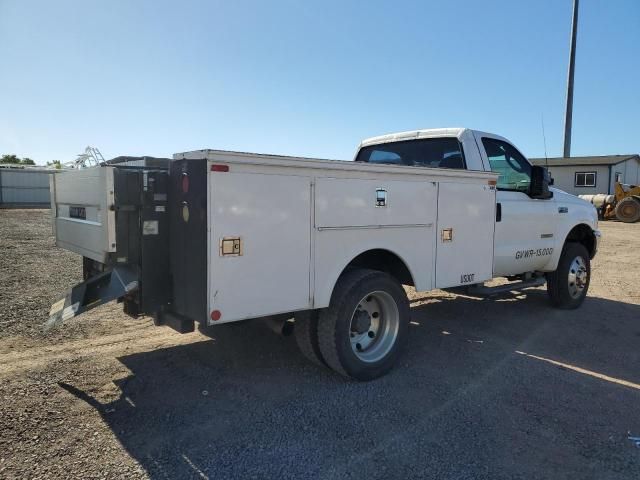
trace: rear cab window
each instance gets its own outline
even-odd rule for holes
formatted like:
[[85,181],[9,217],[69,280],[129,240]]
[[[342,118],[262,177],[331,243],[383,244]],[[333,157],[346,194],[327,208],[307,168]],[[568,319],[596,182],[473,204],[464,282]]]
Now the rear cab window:
[[466,165],[462,146],[457,138],[451,137],[443,138],[420,139],[385,143],[363,147],[358,153],[355,161],[368,163],[440,168],[465,169]]

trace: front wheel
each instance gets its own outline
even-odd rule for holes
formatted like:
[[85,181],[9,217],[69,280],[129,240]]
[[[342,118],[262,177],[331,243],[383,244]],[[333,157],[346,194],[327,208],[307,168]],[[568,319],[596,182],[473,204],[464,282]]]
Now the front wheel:
[[587,249],[580,243],[567,242],[564,247],[559,261],[557,270],[547,274],[547,290],[552,304],[557,307],[563,309],[574,309],[579,307],[586,297],[590,281],[590,259]]
[[409,303],[405,291],[397,280],[388,274],[374,270],[354,269],[344,274],[337,283],[328,308],[320,310],[318,322],[318,341],[323,360],[334,370],[343,375],[359,380],[369,380],[382,376],[390,370],[402,352],[407,340],[410,312]]

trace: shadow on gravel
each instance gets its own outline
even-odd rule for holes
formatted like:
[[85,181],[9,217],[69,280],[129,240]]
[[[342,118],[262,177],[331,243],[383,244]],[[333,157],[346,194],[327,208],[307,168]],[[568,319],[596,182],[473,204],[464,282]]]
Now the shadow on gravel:
[[[334,374],[307,364],[298,353],[293,339],[277,337],[260,324],[250,323],[234,328],[217,327],[212,340],[118,358],[131,371],[130,377],[116,383],[123,393],[117,401],[101,405],[91,395],[65,383],[60,386],[97,409],[122,445],[154,478],[299,478],[304,477],[355,478],[518,478],[522,477],[635,478],[640,471],[640,451],[627,441],[628,434],[640,434],[640,390],[607,379],[618,379],[640,385],[640,306],[590,297],[579,311],[557,311],[548,306],[544,291],[536,291],[490,300],[430,296],[412,309],[411,337],[408,351],[391,375],[369,383],[352,383]],[[603,375],[601,379],[563,366],[572,366]],[[553,359],[558,365],[538,359]]]

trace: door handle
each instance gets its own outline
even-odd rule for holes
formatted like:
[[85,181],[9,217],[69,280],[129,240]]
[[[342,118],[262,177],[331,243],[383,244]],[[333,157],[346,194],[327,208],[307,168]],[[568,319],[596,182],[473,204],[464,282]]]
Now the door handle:
[[497,203],[496,206],[496,222],[500,222],[501,220],[502,212],[501,203]]
[[558,207],[558,213],[568,213],[568,207],[560,206],[562,207]]

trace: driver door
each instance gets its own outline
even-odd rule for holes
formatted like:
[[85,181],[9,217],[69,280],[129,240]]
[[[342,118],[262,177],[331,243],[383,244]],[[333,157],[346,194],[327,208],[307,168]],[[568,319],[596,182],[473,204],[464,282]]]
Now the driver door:
[[493,268],[494,276],[508,276],[542,269],[553,252],[555,230],[554,209],[554,199],[533,199],[528,194],[531,182],[531,165],[515,147],[503,139],[487,134],[476,132],[476,142],[480,148],[484,163],[493,171],[499,174],[496,199],[496,217],[494,241],[494,263]]

